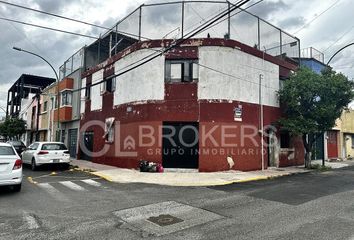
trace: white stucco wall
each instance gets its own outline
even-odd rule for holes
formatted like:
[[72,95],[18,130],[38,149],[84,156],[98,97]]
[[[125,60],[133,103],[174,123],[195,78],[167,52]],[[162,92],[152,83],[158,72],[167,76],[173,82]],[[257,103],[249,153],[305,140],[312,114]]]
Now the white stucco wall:
[[[84,89],[81,90],[80,99],[80,114],[83,114],[85,111],[85,104],[86,100],[85,95],[86,90]],[[83,78],[81,81],[81,86],[82,88],[86,86],[86,78]]]
[[[102,83],[95,86],[91,87],[91,111],[100,110],[102,110],[102,102],[101,87]],[[96,83],[103,80],[103,69],[101,69],[93,74],[92,77],[92,84]]]
[[[165,60],[164,55],[155,59],[150,62],[139,67],[138,68],[118,77],[116,80],[116,89],[114,93],[114,105],[118,105],[133,102],[148,100],[164,100],[164,70]],[[151,51],[153,50],[143,49],[132,53],[121,59],[115,63],[115,74],[119,73],[129,68],[124,68],[129,65],[155,52]]]
[[279,89],[279,66],[249,54],[243,52],[237,49],[222,47],[199,47],[199,64],[209,67],[232,76],[225,75],[200,66],[199,69],[198,99],[213,99],[234,100],[257,104],[259,103],[259,76],[263,73],[262,96],[262,101],[264,105],[279,107],[276,93]]

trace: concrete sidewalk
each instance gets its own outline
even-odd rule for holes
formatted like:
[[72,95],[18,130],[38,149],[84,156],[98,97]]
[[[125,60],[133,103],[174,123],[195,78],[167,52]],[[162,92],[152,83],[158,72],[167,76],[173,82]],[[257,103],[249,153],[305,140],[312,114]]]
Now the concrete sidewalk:
[[111,182],[124,183],[141,183],[174,186],[207,186],[224,185],[234,183],[263,180],[278,177],[301,173],[310,172],[302,167],[271,168],[264,171],[248,171],[250,172],[232,171],[206,173],[194,171],[190,171],[168,170],[163,173],[144,173],[134,169],[128,169],[118,168],[110,166],[88,162],[83,160],[72,160],[72,164],[79,167],[80,170],[88,170],[94,175],[101,177]]

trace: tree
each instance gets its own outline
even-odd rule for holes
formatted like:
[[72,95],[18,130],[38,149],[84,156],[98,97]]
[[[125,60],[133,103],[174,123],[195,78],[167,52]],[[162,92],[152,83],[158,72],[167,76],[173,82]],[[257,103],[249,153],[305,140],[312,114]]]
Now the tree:
[[6,120],[2,123],[0,125],[0,135],[4,136],[7,139],[12,139],[16,138],[17,139],[23,134],[26,132],[26,123],[24,120],[16,118],[6,118]]
[[289,80],[285,81],[284,86],[279,92],[279,99],[283,109],[284,116],[279,122],[283,129],[288,130],[291,135],[301,136],[304,144],[305,152],[305,167],[311,167],[311,156],[315,135],[322,134],[335,126],[335,121],[340,117],[342,112],[347,109],[348,104],[354,99],[354,82],[350,81],[342,73],[337,73],[328,67],[318,74],[308,68],[302,67],[299,70],[291,75]]

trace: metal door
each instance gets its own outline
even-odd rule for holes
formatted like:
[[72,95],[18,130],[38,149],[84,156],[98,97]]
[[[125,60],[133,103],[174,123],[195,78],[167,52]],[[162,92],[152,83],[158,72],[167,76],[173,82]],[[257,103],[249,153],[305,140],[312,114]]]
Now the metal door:
[[80,148],[81,155],[81,159],[91,161],[92,159],[93,146],[94,142],[94,132],[84,132],[81,141],[83,141],[82,143],[86,149],[86,151],[82,151],[84,150]]
[[[190,122],[164,122],[163,127],[163,135],[168,137],[163,137],[162,143],[163,159],[163,166],[166,168],[198,168],[199,164],[199,135],[198,130],[199,126],[198,123]],[[173,132],[175,135],[171,136]]]
[[68,136],[68,146],[71,159],[72,158],[76,158],[77,150],[77,145],[78,129],[69,129]]

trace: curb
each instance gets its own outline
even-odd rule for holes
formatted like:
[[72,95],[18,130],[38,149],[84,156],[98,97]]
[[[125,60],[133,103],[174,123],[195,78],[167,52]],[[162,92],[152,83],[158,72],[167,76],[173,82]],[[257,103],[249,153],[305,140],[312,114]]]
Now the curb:
[[107,181],[112,182],[113,182],[113,179],[111,177],[101,173],[95,172],[90,172],[90,174],[97,176]]
[[103,173],[101,173],[92,169],[73,168],[74,171],[79,171],[91,174],[92,175],[99,177],[109,182],[118,183],[122,183],[126,184],[133,183],[140,183],[147,184],[164,186],[185,187],[203,187],[222,186],[234,184],[252,182],[269,180],[282,177],[308,173],[313,172],[313,170],[311,170],[300,172],[295,172],[277,175],[275,176],[258,176],[245,179],[241,179],[228,181],[222,181],[211,183],[202,183],[198,184],[194,183],[178,184],[165,184],[159,183],[137,182],[122,182],[114,181],[112,177]]
[[85,169],[77,168],[73,168],[73,171],[78,171],[87,173],[91,175],[97,176],[107,181],[112,182],[113,182],[113,179],[110,177],[106,175],[99,173],[98,174],[95,170],[91,169]]

